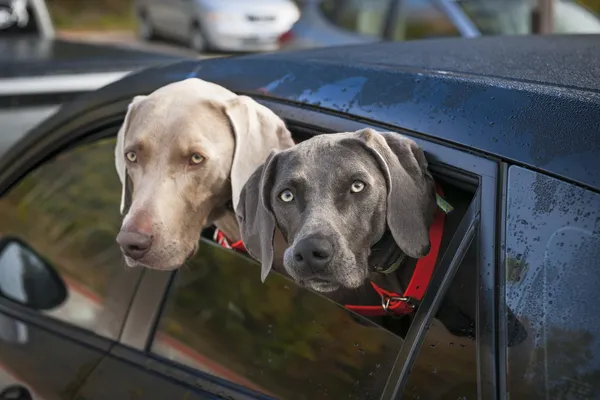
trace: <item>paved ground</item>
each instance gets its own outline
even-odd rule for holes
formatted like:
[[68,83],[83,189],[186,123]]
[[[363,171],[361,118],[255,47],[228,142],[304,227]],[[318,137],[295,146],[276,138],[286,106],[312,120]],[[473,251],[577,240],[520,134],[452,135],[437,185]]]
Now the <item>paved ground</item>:
[[144,42],[137,39],[134,32],[126,31],[101,32],[89,31],[59,31],[58,36],[65,39],[87,41],[95,43],[112,44],[122,47],[157,50],[163,52],[188,56],[196,56],[199,58],[209,58],[223,56],[226,54],[203,54],[199,55],[193,51],[180,44],[163,41]]

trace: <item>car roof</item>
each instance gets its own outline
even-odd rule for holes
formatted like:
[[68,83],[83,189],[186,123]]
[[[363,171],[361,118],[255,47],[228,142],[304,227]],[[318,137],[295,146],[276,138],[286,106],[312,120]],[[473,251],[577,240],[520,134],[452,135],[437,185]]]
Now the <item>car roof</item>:
[[29,76],[47,76],[54,75],[120,71],[127,71],[167,62],[184,59],[184,57],[156,52],[121,48],[114,46],[71,41],[58,39],[50,39],[30,35],[21,37],[9,37],[0,39],[0,53],[2,57],[0,63],[0,78],[11,78]]
[[194,76],[222,85],[237,93],[292,103],[354,119],[454,146],[534,169],[600,191],[600,145],[599,134],[600,108],[599,77],[600,35],[553,36],[487,37],[468,39],[443,39],[361,45],[188,61],[135,73],[96,92],[87,94],[59,112],[45,125],[31,132],[15,149],[26,149],[54,128],[63,125],[73,116],[98,106],[152,91],[166,84]]
[[524,36],[503,36],[456,39],[445,39],[399,42],[382,42],[374,44],[332,47],[286,53],[282,52],[270,55],[274,58],[303,61],[335,62],[353,65],[361,65],[384,66],[392,68],[412,68],[436,71],[441,71],[500,78],[519,81],[536,82],[542,84],[579,88],[585,90],[600,90],[600,35]]

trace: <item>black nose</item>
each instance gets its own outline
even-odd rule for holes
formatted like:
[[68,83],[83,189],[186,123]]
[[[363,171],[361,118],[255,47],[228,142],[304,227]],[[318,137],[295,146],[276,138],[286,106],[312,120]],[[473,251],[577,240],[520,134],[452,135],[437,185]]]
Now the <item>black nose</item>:
[[310,236],[299,241],[294,248],[294,259],[297,266],[302,267],[306,266],[310,267],[313,271],[325,269],[331,260],[333,252],[333,246],[331,241],[325,237],[317,236]]
[[125,255],[135,260],[139,260],[147,253],[151,246],[153,240],[152,236],[136,232],[120,232],[116,238],[117,243],[120,245]]

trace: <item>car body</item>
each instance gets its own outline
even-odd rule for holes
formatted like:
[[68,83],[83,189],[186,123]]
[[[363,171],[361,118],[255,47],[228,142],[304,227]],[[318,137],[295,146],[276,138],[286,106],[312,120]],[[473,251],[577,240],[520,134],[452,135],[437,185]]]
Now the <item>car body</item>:
[[176,0],[172,1],[154,0],[135,0],[135,8],[139,23],[139,36],[147,40],[159,35],[185,42],[193,49],[199,52],[207,50],[226,51],[272,51],[278,48],[278,37],[292,26],[299,16],[298,8],[292,0],[257,0],[253,1],[235,0]]
[[[301,17],[290,30],[280,37],[281,49],[296,49],[333,46],[349,44],[368,43],[384,40],[396,41],[440,37],[474,37],[482,35],[507,35],[535,33],[532,27],[532,12],[536,2],[525,0],[379,0],[372,1],[350,0],[301,0]],[[554,33],[562,34],[591,33],[600,33],[600,19],[590,11],[573,0],[559,0],[554,2]]]
[[[0,51],[2,55],[0,62],[0,124],[3,128],[0,138],[0,154],[29,129],[58,110],[62,103],[73,99],[80,94],[96,89],[121,78],[133,71],[185,58],[153,51],[145,51],[55,38],[54,29],[43,0],[29,0],[20,15],[21,21],[25,21],[21,26],[18,19],[5,18],[6,24],[4,29],[0,29]],[[20,1],[12,0],[6,10],[6,15],[14,15],[14,5]]]
[[[459,39],[384,43],[180,62],[135,73],[72,102],[32,131],[0,159],[0,232],[6,237],[17,237],[52,265],[65,282],[70,297],[50,310],[23,305],[18,290],[0,297],[0,361],[2,386],[31,394],[36,399],[208,399],[313,398],[390,399],[505,398],[549,399],[574,394],[595,399],[600,393],[595,374],[600,363],[597,291],[600,232],[600,143],[597,139],[600,102],[598,35],[472,38],[468,47]],[[178,272],[126,269],[114,239],[120,225],[120,184],[114,168],[114,143],[131,98],[195,75],[256,99],[284,119],[297,142],[324,133],[356,130],[367,126],[410,136],[424,149],[435,177],[472,193],[472,200],[438,265],[404,339],[275,273],[261,284],[259,264],[242,254],[217,246],[206,232],[197,255]],[[455,337],[431,318],[450,290],[473,291],[477,300],[476,337]],[[517,346],[508,341],[515,322],[507,319],[509,307],[528,334]],[[479,279],[469,288],[452,279],[458,268],[470,268]],[[0,271],[23,268],[10,263],[0,247]]]

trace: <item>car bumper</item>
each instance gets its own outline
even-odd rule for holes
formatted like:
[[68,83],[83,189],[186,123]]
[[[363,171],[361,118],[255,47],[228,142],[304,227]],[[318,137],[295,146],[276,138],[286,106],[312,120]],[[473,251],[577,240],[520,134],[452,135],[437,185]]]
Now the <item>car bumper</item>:
[[272,35],[266,36],[226,35],[220,34],[222,35],[215,35],[215,37],[210,39],[211,46],[217,50],[226,51],[246,51],[250,52],[269,51],[274,51],[279,49],[278,36]]

